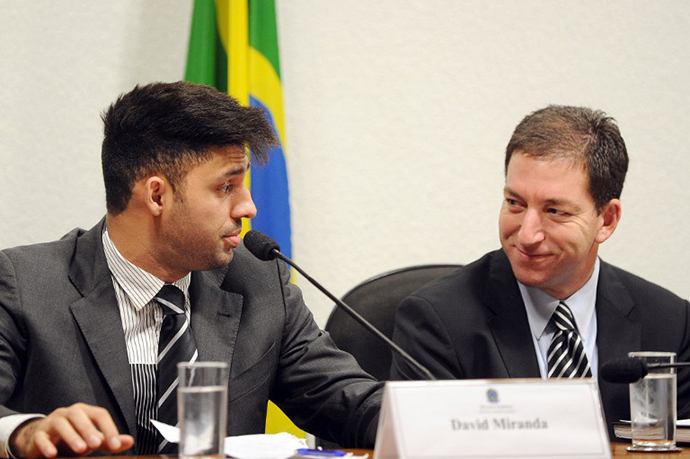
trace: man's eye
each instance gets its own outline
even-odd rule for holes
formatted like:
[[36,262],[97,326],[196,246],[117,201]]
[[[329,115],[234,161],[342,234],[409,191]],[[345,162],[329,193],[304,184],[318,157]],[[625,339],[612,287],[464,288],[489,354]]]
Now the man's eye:
[[567,214],[568,213],[555,208],[549,208],[548,210],[547,208],[547,213],[549,213],[558,216],[566,216]]
[[521,202],[517,201],[516,199],[510,198],[506,198],[506,202],[509,208],[510,207],[519,207],[521,206]]
[[232,184],[228,184],[223,186],[219,189],[224,193],[227,193],[231,191],[233,187],[233,185]]

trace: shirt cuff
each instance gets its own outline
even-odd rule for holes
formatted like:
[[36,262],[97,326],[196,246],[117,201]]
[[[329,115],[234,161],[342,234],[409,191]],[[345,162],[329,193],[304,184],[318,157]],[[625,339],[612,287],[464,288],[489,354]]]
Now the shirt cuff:
[[16,414],[0,418],[0,457],[5,458],[12,458],[16,459],[10,450],[10,446],[9,441],[11,436],[15,431],[19,427],[28,420],[41,418],[46,416],[39,414]]

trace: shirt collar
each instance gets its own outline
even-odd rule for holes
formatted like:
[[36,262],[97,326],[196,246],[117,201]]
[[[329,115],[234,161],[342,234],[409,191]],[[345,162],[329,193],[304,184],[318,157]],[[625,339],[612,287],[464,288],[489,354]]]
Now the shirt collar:
[[[130,262],[118,251],[110,237],[106,228],[102,235],[103,245],[107,263],[112,276],[129,298],[136,309],[139,310],[154,299],[155,296],[166,283],[152,274],[138,267]],[[189,295],[188,291],[191,280],[191,272],[185,276],[172,283],[174,285],[182,290],[188,303]]]
[[[560,300],[554,298],[536,287],[530,287],[518,282],[519,287],[527,312],[530,327],[537,341],[548,331],[547,326],[549,325],[550,319]],[[587,336],[595,310],[596,298],[600,266],[600,261],[597,256],[591,277],[581,288],[568,298],[564,300],[572,312],[579,332],[581,336]]]

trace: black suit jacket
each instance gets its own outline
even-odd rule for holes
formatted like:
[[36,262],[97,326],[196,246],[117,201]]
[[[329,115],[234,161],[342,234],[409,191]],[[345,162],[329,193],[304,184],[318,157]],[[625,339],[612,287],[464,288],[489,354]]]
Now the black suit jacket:
[[[320,331],[303,301],[300,290],[289,282],[289,271],[281,261],[261,262],[240,246],[229,266],[217,270],[193,273],[190,287],[191,325],[201,361],[224,361],[230,364],[228,387],[228,435],[264,433],[267,400],[272,399],[301,427],[321,437],[347,445],[371,445],[381,397],[381,384],[362,371],[350,355],[338,350],[327,333]],[[137,436],[131,373],[117,301],[101,242],[102,223],[88,231],[74,230],[59,241],[0,251],[0,417],[18,413],[48,413],[56,408],[80,402],[103,406],[110,412],[121,432]]]
[[[427,285],[401,302],[396,317],[394,339],[400,346],[426,366],[438,379],[539,378],[540,372],[524,304],[509,262],[503,250],[490,253],[450,275]],[[600,365],[614,359],[626,357],[628,352],[640,350],[676,352],[678,361],[688,361],[690,357],[690,304],[667,290],[604,262],[601,262],[596,304],[597,324],[597,345]],[[624,419],[630,419],[628,385],[598,381],[610,436],[613,440],[612,423]],[[678,374],[678,414],[681,418],[690,416],[690,371],[681,370]],[[412,368],[394,356],[391,373],[392,379],[419,379]]]

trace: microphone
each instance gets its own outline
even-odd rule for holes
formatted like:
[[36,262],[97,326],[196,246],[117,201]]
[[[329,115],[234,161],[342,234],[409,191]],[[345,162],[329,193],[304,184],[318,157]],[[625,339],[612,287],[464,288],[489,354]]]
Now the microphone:
[[266,261],[274,260],[280,252],[280,246],[276,241],[267,235],[257,230],[249,230],[244,237],[244,243],[246,248],[259,260]]
[[650,369],[681,368],[686,367],[690,367],[690,362],[664,363],[652,363],[648,364],[639,359],[631,358],[623,358],[606,362],[601,368],[601,377],[608,382],[617,383],[633,383],[643,378],[648,374]]
[[342,309],[349,314],[352,318],[386,344],[388,348],[402,358],[409,364],[417,370],[428,380],[436,380],[429,370],[406,352],[353,309],[334,295],[310,276],[295,263],[280,252],[280,247],[277,242],[265,234],[255,230],[251,230],[246,233],[244,240],[245,247],[256,257],[260,260],[267,261],[279,258],[294,268],[313,285],[333,301]]

